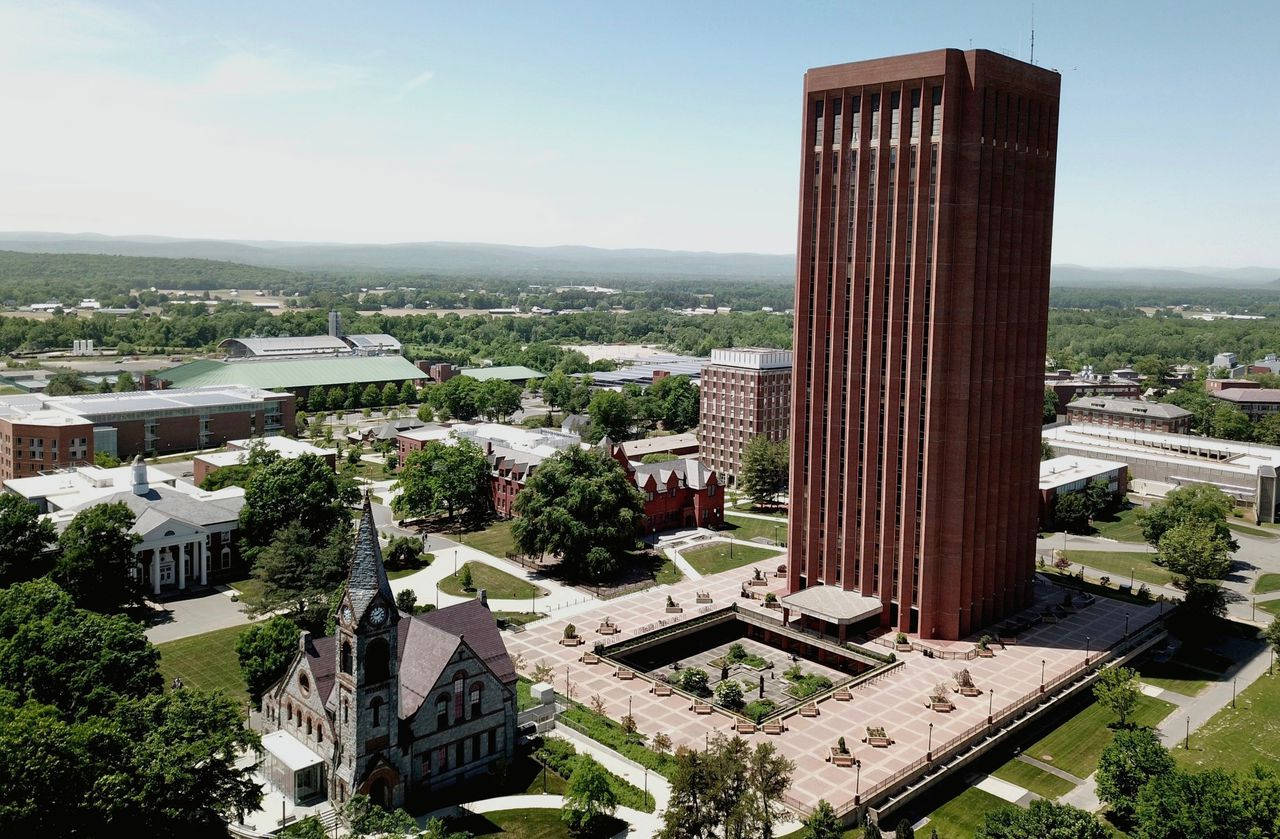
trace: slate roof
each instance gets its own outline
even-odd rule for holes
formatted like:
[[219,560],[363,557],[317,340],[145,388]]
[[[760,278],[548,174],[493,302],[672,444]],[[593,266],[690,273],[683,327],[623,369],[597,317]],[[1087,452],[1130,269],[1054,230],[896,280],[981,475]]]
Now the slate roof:
[[144,495],[138,495],[131,491],[122,491],[108,496],[96,498],[78,507],[67,508],[74,511],[97,504],[122,502],[133,512],[137,520],[131,531],[138,533],[147,533],[166,519],[175,519],[201,527],[236,521],[244,501],[243,495],[223,498],[208,498],[200,499],[167,486],[151,486]]
[[327,704],[336,680],[336,669],[335,638],[331,636],[311,639],[305,650],[318,694],[321,701]]
[[394,603],[394,598],[384,566],[371,506],[371,497],[367,493],[354,547],[354,554],[347,584],[347,596],[350,601],[356,622],[362,619],[365,611],[376,596],[380,595],[388,605]]
[[713,469],[706,467],[696,458],[689,457],[652,464],[633,464],[635,482],[638,487],[645,488],[650,477],[654,478],[658,485],[665,487],[673,474],[679,478],[683,478],[688,487],[695,490],[704,488],[715,473]]
[[1112,413],[1173,419],[1192,416],[1190,411],[1171,404],[1139,400],[1107,397],[1083,397],[1069,403],[1067,408],[1081,410],[1099,410]]

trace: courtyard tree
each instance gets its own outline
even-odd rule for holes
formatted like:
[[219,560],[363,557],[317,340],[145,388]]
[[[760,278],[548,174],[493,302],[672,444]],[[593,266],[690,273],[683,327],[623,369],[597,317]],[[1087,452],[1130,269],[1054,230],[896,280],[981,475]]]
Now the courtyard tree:
[[396,485],[401,491],[392,502],[393,511],[400,518],[422,517],[446,510],[450,522],[461,513],[469,523],[478,523],[488,515],[490,508],[490,468],[484,452],[472,442],[459,439],[450,444],[439,441],[429,441],[423,448],[407,455]]
[[568,781],[562,808],[562,817],[573,833],[588,833],[601,815],[612,815],[618,803],[616,794],[610,785],[607,773],[590,755],[584,754],[577,757],[573,771]]
[[0,587],[42,575],[48,571],[50,558],[47,553],[57,537],[53,523],[40,517],[38,506],[18,495],[4,492],[0,497]]
[[269,448],[260,440],[256,440],[249,446],[243,462],[222,467],[207,475],[200,485],[202,489],[213,491],[231,486],[246,486],[251,478],[263,467],[281,459],[279,453]]
[[1238,550],[1238,545],[1232,537],[1226,522],[1233,509],[1231,499],[1217,487],[1203,484],[1195,484],[1176,488],[1167,493],[1165,499],[1137,512],[1137,521],[1142,530],[1144,539],[1153,547],[1158,547],[1160,539],[1166,531],[1179,524],[1195,521],[1212,526],[1215,534],[1226,543],[1231,551]]
[[1222,580],[1228,575],[1231,561],[1231,549],[1227,542],[1215,530],[1212,524],[1196,520],[1188,520],[1175,525],[1164,532],[1159,540],[1157,548],[1157,561],[1171,572],[1183,578],[1183,584],[1187,586],[1203,580]]
[[1239,441],[1248,441],[1253,439],[1254,427],[1248,416],[1242,410],[1232,405],[1220,404],[1215,406],[1209,417],[1209,436],[1219,439]]
[[744,701],[744,694],[741,684],[733,679],[724,679],[717,684],[714,691],[719,704],[732,710],[737,710],[743,707]]
[[787,441],[773,441],[766,435],[756,435],[749,440],[743,452],[738,486],[754,505],[759,506],[773,503],[779,494],[785,491],[788,485],[789,453]]
[[281,677],[298,649],[299,627],[294,621],[284,616],[276,616],[267,621],[252,625],[238,636],[235,649],[241,672],[244,677],[251,699],[260,706],[262,695],[269,686]]
[[1053,501],[1053,518],[1056,525],[1064,531],[1074,533],[1087,532],[1091,515],[1091,507],[1083,492],[1069,492],[1056,495]]
[[607,436],[616,442],[628,439],[634,421],[633,408],[631,401],[624,394],[610,390],[600,390],[593,395],[587,407],[587,411],[596,434],[600,437]]
[[239,528],[242,551],[251,561],[289,524],[297,525],[294,535],[301,537],[303,546],[318,547],[325,544],[336,529],[346,533],[350,520],[344,504],[358,500],[349,490],[342,492],[334,471],[323,458],[309,453],[293,459],[279,460],[266,464],[249,479],[245,488],[244,504],[239,517]]
[[1174,761],[1155,733],[1149,729],[1118,730],[1100,756],[1096,777],[1098,797],[1111,806],[1118,817],[1126,822],[1132,817],[1140,790],[1149,781],[1174,769]]
[[53,579],[67,591],[78,606],[100,612],[109,612],[141,602],[142,591],[140,583],[133,574],[136,563],[134,547],[142,538],[131,531],[136,517],[124,502],[92,505],[76,514],[58,539],[59,551],[52,573]]
[[560,556],[570,572],[600,581],[615,569],[623,554],[634,547],[644,519],[644,498],[618,463],[601,452],[574,448],[559,453],[542,462],[515,499],[514,510],[517,517],[511,531],[520,550],[528,554],[550,554]]
[[1133,670],[1125,667],[1109,667],[1102,670],[1093,687],[1093,694],[1098,703],[1117,717],[1119,726],[1125,726],[1129,716],[1135,710],[1141,696],[1136,674]]
[[820,799],[815,806],[811,814],[804,822],[805,839],[839,839],[843,834],[843,827],[829,802],[824,799]]
[[781,803],[783,795],[790,786],[795,764],[779,752],[773,743],[759,743],[750,753],[746,767],[749,794],[748,819],[751,834],[759,839],[773,839],[775,823],[787,813]]
[[915,832],[911,824],[906,818],[901,818],[895,828],[894,835],[894,839],[915,839]]
[[253,567],[252,577],[259,583],[257,592],[244,598],[251,614],[264,614],[283,610],[300,622],[315,625],[322,613],[328,610],[332,595],[342,584],[346,577],[350,562],[350,542],[347,524],[333,528],[326,540],[319,545],[311,544],[311,535],[300,521],[292,521],[285,525],[268,545],[259,551]]
[[1002,806],[986,814],[984,820],[974,835],[974,839],[1047,839],[1059,837],[1063,839],[1109,839],[1111,832],[1090,813],[1082,809],[1042,799],[1031,801],[1027,810],[1014,806]]

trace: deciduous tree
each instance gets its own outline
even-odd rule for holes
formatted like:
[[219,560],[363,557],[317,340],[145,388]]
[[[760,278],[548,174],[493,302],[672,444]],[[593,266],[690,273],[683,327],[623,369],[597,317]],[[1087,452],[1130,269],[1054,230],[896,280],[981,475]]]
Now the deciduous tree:
[[65,589],[79,606],[101,612],[110,612],[141,601],[141,585],[133,574],[136,563],[134,547],[141,538],[131,530],[136,519],[132,511],[122,501],[91,506],[76,514],[58,539],[60,551],[52,572],[53,579]]
[[251,558],[273,541],[278,533],[292,522],[300,527],[294,534],[303,537],[303,545],[315,547],[324,544],[339,525],[346,527],[350,521],[344,503],[354,502],[356,497],[343,498],[335,473],[325,460],[315,455],[305,454],[297,458],[268,463],[255,473],[245,486],[245,502],[239,517],[240,540],[245,554]]
[[544,460],[516,496],[514,507],[518,517],[513,526],[513,534],[520,550],[532,554],[552,554],[562,557],[568,568],[600,580],[626,551],[633,548],[643,523],[644,498],[618,463],[596,450],[569,449]]
[[986,814],[984,821],[974,835],[974,839],[1068,839],[1109,839],[1111,832],[1092,815],[1085,810],[1039,798],[1031,802],[1027,810],[1014,806],[1003,806]]
[[1093,687],[1093,693],[1099,704],[1111,711],[1118,719],[1118,724],[1124,727],[1129,716],[1136,707],[1141,695],[1138,686],[1136,674],[1133,670],[1123,667],[1110,667],[1102,670]]
[[1099,798],[1109,804],[1120,819],[1127,820],[1132,817],[1140,790],[1149,780],[1174,769],[1175,763],[1154,732],[1148,729],[1118,730],[1100,756],[1096,779]]
[[299,627],[294,621],[284,616],[276,616],[265,622],[254,624],[240,634],[236,643],[237,658],[251,698],[259,703],[265,690],[282,675],[298,649]]
[[0,495],[0,587],[24,580],[40,576],[48,571],[52,558],[46,554],[57,538],[53,523],[40,517],[38,506],[16,494],[4,493]]
[[612,438],[615,442],[624,440],[629,437],[634,420],[633,407],[630,400],[621,393],[610,390],[602,390],[595,393],[587,407],[587,411],[593,425],[600,435]]
[[349,525],[345,522],[335,527],[324,541],[317,545],[312,541],[315,537],[300,521],[291,521],[282,528],[271,542],[257,553],[252,572],[253,578],[260,584],[256,593],[245,597],[246,606],[252,614],[263,614],[283,609],[296,619],[305,623],[315,623],[317,610],[326,611],[332,594],[345,580],[350,564]]
[[490,468],[484,453],[474,443],[460,439],[448,444],[441,441],[430,441],[423,448],[408,455],[395,485],[401,492],[392,500],[392,508],[399,518],[428,516],[442,510],[446,511],[451,522],[457,514],[463,514],[471,522],[482,520],[490,511]]
[[575,767],[568,781],[561,815],[573,833],[588,832],[600,815],[612,815],[618,803],[616,794],[610,785],[606,772],[590,755],[582,754],[575,760]]
[[757,507],[776,501],[778,495],[787,489],[789,473],[789,450],[787,441],[774,441],[765,435],[756,435],[749,440],[743,452],[740,473],[738,477],[738,486]]

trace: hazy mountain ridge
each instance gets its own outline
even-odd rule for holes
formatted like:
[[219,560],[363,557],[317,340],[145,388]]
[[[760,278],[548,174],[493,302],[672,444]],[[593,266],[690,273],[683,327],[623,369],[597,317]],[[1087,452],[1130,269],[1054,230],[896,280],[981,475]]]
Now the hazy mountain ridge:
[[[793,255],[676,251],[656,249],[609,249],[581,246],[540,247],[463,242],[417,242],[386,244],[317,243],[262,240],[187,239],[145,235],[113,236],[92,233],[0,232],[0,248],[31,253],[74,253],[223,261],[293,271],[340,271],[466,275],[522,276],[527,279],[544,272],[551,281],[579,276],[588,281],[594,274],[601,277],[671,278],[686,277],[790,283],[794,278]],[[1059,263],[1051,268],[1053,286],[1158,286],[1172,288],[1280,285],[1280,268],[1252,267],[1231,269],[1199,266],[1184,268],[1102,268]]]

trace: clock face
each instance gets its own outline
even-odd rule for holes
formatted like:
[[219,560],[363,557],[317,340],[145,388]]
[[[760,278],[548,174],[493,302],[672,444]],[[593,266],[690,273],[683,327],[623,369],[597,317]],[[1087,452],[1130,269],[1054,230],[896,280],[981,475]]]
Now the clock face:
[[351,623],[353,615],[352,611],[349,605],[345,605],[342,610],[342,619],[344,623],[349,624]]
[[381,605],[375,605],[370,612],[370,620],[375,625],[380,625],[386,620],[387,614],[385,607]]

